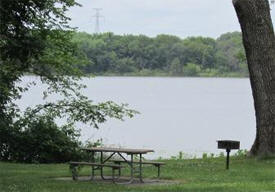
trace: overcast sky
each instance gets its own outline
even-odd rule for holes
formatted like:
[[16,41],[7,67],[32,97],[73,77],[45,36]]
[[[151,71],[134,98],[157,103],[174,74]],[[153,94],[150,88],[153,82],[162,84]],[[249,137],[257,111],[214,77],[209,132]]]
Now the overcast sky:
[[[95,10],[92,8],[102,8],[101,14],[105,17],[100,19],[100,32],[113,32],[116,34],[143,34],[154,37],[159,34],[167,34],[176,35],[184,38],[188,36],[204,36],[216,38],[222,34],[227,32],[240,31],[240,28],[234,8],[231,0],[78,0],[78,2],[84,6],[70,9],[68,16],[72,17],[71,25],[78,28],[79,31],[84,31],[92,34],[95,30]],[[275,11],[272,10],[272,18],[275,19]]]

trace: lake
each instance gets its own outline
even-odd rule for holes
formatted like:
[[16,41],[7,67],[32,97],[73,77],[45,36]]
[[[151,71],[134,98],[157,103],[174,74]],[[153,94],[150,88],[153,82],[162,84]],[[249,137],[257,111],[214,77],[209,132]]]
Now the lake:
[[[78,124],[82,131],[81,141],[86,141],[87,139],[94,140],[102,138],[105,144],[109,146],[114,146],[142,148],[151,148],[157,151],[153,154],[147,155],[147,158],[169,157],[178,154],[181,150],[187,157],[196,156],[200,156],[204,153],[213,153],[218,154],[224,150],[218,150],[216,141],[220,139],[226,139],[239,140],[241,143],[241,149],[249,149],[253,143],[256,131],[255,118],[255,114],[251,89],[249,79],[229,78],[183,78],[139,77],[96,77],[91,79],[84,79],[83,82],[88,86],[84,93],[91,99],[98,102],[112,100],[118,103],[128,103],[131,108],[138,110],[141,114],[137,115],[131,119],[127,119],[123,122],[116,120],[110,120],[106,123],[101,125],[99,130],[94,129],[86,125]],[[43,86],[38,82],[38,85],[25,94],[19,104],[23,108],[43,102],[42,97]],[[22,79],[24,83],[37,78],[29,76]],[[55,100],[55,96],[48,99]]]

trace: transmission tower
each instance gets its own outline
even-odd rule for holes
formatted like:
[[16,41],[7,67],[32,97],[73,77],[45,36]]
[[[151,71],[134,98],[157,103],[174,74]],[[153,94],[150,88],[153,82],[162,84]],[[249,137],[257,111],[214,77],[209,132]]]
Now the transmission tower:
[[93,9],[97,12],[96,13],[93,17],[95,17],[96,22],[95,25],[95,32],[97,35],[100,31],[100,18],[104,18],[104,16],[100,15],[100,10],[101,12],[102,8],[95,8]]

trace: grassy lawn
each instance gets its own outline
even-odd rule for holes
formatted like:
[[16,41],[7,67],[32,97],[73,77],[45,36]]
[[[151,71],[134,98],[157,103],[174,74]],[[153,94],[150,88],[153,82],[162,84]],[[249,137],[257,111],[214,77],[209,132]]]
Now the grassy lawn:
[[[246,191],[265,192],[275,192],[275,159],[263,160],[249,159],[242,157],[231,157],[231,166],[229,171],[225,170],[225,158],[216,158],[185,160],[163,160],[167,164],[161,169],[162,179],[177,181],[177,184],[163,185],[149,185],[139,186],[108,184],[98,184],[87,181],[79,181],[75,182],[67,180],[55,180],[55,178],[71,176],[68,165],[64,164],[52,164],[48,165],[30,164],[17,164],[0,162],[0,192],[80,192],[93,191],[97,192],[112,191],[130,191],[134,192],[149,191],[155,191],[164,192],[168,191],[201,192],[221,192],[225,191],[230,192],[242,192]],[[146,167],[144,174],[146,178],[152,178],[156,176],[156,169],[153,167]],[[86,175],[90,172],[88,166],[81,171],[82,175]]]

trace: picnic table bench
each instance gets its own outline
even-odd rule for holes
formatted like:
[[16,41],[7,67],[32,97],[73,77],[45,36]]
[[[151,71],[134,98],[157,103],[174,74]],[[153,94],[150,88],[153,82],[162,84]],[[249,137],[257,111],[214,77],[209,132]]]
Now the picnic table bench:
[[120,173],[120,169],[124,167],[124,166],[112,164],[103,164],[99,163],[85,162],[70,162],[70,167],[72,171],[72,176],[73,180],[77,180],[78,178],[78,174],[77,167],[82,166],[80,165],[84,165],[91,166],[92,167],[92,171],[91,178],[92,180],[94,177],[94,171],[100,167],[102,168],[103,167],[107,167],[112,168],[112,179],[114,183],[115,181],[115,170],[119,170],[119,175]]
[[[162,165],[166,165],[165,164],[164,162],[148,161],[143,161],[140,163],[147,165],[152,165],[156,167],[157,167],[158,171],[157,176],[159,179],[160,175],[160,168]],[[114,163],[120,165],[122,163],[128,163],[123,160],[112,160]],[[138,164],[141,162],[137,161],[133,161],[134,164]],[[120,171],[119,169],[119,173],[120,175]]]

